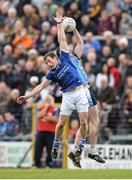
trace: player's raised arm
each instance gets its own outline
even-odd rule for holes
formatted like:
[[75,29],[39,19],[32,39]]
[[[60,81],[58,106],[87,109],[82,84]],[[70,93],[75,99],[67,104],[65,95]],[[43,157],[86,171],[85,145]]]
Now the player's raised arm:
[[82,38],[77,29],[75,28],[73,31],[77,44],[75,48],[74,53],[78,56],[76,57],[81,58],[83,50],[84,43]]
[[56,18],[55,19],[57,23],[57,33],[59,45],[60,45],[60,49],[62,49],[66,51],[69,51],[67,43],[65,34],[62,22],[64,18],[63,16],[63,12],[61,8],[58,8],[56,12]]
[[38,85],[29,93],[27,94],[29,95],[23,96],[18,97],[17,102],[17,103],[22,104],[20,103],[24,102],[31,97],[34,96],[39,93],[50,84],[51,81],[46,79],[43,81]]

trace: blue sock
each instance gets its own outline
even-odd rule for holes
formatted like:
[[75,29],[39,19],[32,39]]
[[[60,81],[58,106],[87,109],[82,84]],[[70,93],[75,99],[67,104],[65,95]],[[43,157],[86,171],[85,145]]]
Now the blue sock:
[[54,149],[59,149],[60,144],[60,140],[56,139],[54,139],[53,146]]
[[80,142],[79,147],[82,151],[83,150],[84,146],[86,143],[86,139],[80,139]]

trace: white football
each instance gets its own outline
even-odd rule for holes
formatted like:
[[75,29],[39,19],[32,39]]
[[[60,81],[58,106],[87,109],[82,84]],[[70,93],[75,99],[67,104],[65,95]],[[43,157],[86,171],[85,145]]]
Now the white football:
[[63,21],[63,23],[62,21],[64,29],[66,32],[70,32],[74,30],[76,26],[76,23],[74,19],[70,17],[66,17]]

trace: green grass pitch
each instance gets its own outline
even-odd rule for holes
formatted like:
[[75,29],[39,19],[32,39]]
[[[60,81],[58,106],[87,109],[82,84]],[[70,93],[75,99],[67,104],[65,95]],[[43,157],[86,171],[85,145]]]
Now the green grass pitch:
[[1,168],[0,171],[0,179],[132,179],[132,170],[94,170],[86,170],[78,169],[74,170],[58,169],[5,169]]

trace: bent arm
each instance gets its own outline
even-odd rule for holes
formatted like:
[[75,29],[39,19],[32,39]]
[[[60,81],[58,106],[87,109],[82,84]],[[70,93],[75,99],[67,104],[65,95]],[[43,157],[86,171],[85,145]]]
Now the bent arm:
[[46,79],[43,81],[38,85],[29,93],[26,95],[27,99],[33,96],[34,96],[39,93],[50,84],[51,81]]
[[78,56],[76,57],[81,58],[83,50],[84,43],[82,38],[77,29],[75,28],[73,31],[77,44],[75,48],[74,53]]
[[51,122],[57,122],[58,120],[59,119],[55,116],[51,115],[47,115],[46,117],[46,121],[47,120]]

